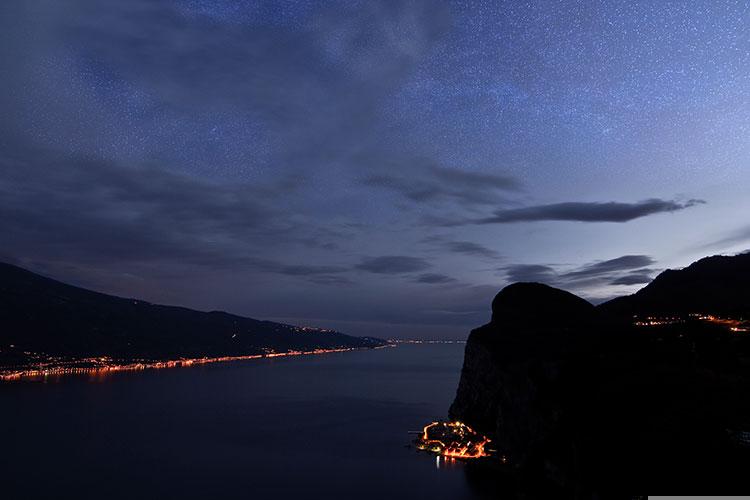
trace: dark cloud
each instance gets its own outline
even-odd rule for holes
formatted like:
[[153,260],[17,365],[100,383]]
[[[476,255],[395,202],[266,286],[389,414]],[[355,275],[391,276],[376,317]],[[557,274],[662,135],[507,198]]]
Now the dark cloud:
[[493,258],[497,258],[498,256],[497,252],[474,242],[464,241],[448,241],[444,244],[450,252],[482,257]]
[[[301,171],[311,167],[337,175],[330,166],[347,160],[353,151],[362,151],[363,137],[373,136],[379,107],[410,75],[450,25],[449,8],[416,0],[386,6],[378,1],[318,3],[307,9],[279,9],[271,2],[236,5],[231,16],[215,15],[227,7],[215,4],[198,15],[188,2],[136,0],[105,5],[93,0],[84,0],[65,7],[52,1],[36,7],[24,2],[3,4],[0,29],[8,43],[0,45],[0,69],[7,92],[0,93],[0,108],[5,119],[0,122],[1,135],[28,137],[28,130],[46,146],[61,146],[84,155],[111,155],[119,159],[162,161],[209,176],[219,172],[254,172],[273,164],[266,172]],[[305,20],[287,18],[297,10]]]
[[653,278],[651,274],[646,273],[642,272],[637,272],[618,277],[610,282],[613,285],[627,285],[646,284],[651,282]]
[[355,283],[352,280],[343,276],[331,275],[321,275],[319,276],[311,276],[307,279],[312,283],[321,285],[344,286],[352,285]]
[[498,259],[501,257],[498,252],[485,246],[474,242],[461,240],[455,240],[442,235],[433,235],[423,238],[420,242],[429,245],[438,251],[447,251],[447,252],[491,259]]
[[338,273],[346,271],[346,268],[333,266],[321,266],[299,265],[283,265],[278,267],[278,273],[294,276],[305,276]]
[[507,278],[511,282],[538,282],[548,284],[553,284],[558,281],[558,277],[557,273],[553,267],[544,265],[524,265],[514,265],[503,268]]
[[418,276],[414,279],[414,282],[428,284],[443,284],[457,281],[455,279],[445,275],[441,274],[426,273]]
[[520,182],[516,179],[507,175],[452,169],[436,166],[429,166],[429,170],[434,177],[446,183],[483,190],[488,188],[509,191],[518,191],[521,187]]
[[515,179],[507,175],[464,170],[439,166],[420,159],[404,160],[402,168],[392,165],[387,170],[381,166],[383,172],[371,174],[362,181],[366,186],[389,189],[414,202],[437,202],[449,200],[462,205],[490,205],[502,202],[501,193],[515,192],[520,190],[520,183]]
[[534,264],[526,265],[514,265],[501,268],[508,280],[512,282],[524,281],[539,282],[559,287],[573,289],[607,285],[631,285],[651,282],[651,277],[656,271],[647,267],[655,262],[653,258],[645,255],[626,255],[613,259],[593,262],[568,271],[559,271],[558,266]]
[[[283,262],[271,250],[286,246],[307,246],[321,243],[321,233],[313,223],[301,221],[299,214],[274,205],[273,200],[291,191],[287,184],[259,186],[217,184],[151,167],[125,167],[114,163],[64,155],[47,150],[26,148],[0,154],[0,231],[5,237],[6,251],[31,258],[66,260],[73,262],[102,262],[113,266],[120,262],[173,262],[217,269],[244,269],[300,277],[344,273],[347,267]],[[335,237],[330,231],[322,231],[326,240]]]
[[626,255],[618,258],[593,263],[585,265],[576,270],[562,274],[563,278],[570,280],[580,279],[599,276],[621,271],[643,268],[656,262],[650,257],[645,255]]
[[680,202],[672,200],[650,199],[635,203],[603,202],[570,202],[526,207],[522,208],[497,210],[493,216],[468,221],[465,223],[482,224],[497,224],[540,221],[612,222],[620,223],[655,214],[682,210],[705,202],[701,200],[689,200],[685,202]]
[[422,271],[432,266],[427,261],[421,258],[406,256],[382,256],[371,258],[363,258],[361,263],[357,264],[354,268],[378,274],[399,274]]

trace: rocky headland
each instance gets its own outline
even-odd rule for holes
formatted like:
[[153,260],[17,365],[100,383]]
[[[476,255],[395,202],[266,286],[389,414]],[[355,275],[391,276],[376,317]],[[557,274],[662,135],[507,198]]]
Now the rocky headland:
[[[499,453],[508,458],[522,494],[528,497],[581,498],[628,498],[644,492],[702,493],[736,492],[750,463],[744,432],[750,430],[750,333],[743,330],[750,301],[744,302],[750,287],[750,253],[738,256],[704,259],[681,271],[666,271],[641,292],[597,307],[570,293],[537,283],[516,283],[505,288],[493,299],[491,322],[471,332],[467,342],[463,368],[457,394],[449,412],[451,419],[465,422],[491,438]],[[702,289],[707,296],[701,303]]]

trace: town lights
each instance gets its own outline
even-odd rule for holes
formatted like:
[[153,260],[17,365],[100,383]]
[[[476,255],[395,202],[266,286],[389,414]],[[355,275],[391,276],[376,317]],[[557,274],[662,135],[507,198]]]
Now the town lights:
[[490,440],[471,429],[468,425],[458,421],[452,422],[433,422],[426,425],[416,442],[417,449],[428,450],[446,458],[473,459],[491,456],[485,449]]

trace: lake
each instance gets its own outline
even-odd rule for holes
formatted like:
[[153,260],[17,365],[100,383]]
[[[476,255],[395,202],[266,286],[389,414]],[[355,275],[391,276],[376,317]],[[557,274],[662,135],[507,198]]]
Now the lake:
[[410,344],[384,349],[206,365],[188,368],[110,374],[107,378],[65,377],[48,382],[21,382],[0,384],[0,420],[3,445],[0,458],[3,498],[262,498],[287,499],[296,498],[355,499],[423,498],[440,499],[480,498],[498,492],[469,465],[436,461],[435,456],[414,451],[408,430],[419,430],[427,422],[445,417],[457,387],[463,358],[464,344]]

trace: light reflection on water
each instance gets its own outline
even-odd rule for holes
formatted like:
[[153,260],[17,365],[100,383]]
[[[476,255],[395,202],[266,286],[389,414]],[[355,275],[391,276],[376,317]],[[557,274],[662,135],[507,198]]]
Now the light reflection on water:
[[420,345],[289,359],[262,360],[148,372],[119,373],[93,384],[81,378],[63,378],[53,383],[8,384],[0,386],[0,423],[4,433],[0,463],[4,478],[3,490],[8,498],[146,498],[150,497],[217,498],[325,498],[329,499],[374,498],[476,498],[478,491],[468,479],[462,462],[435,462],[434,456],[414,451],[407,431],[444,416],[455,394],[463,356],[463,345]]

